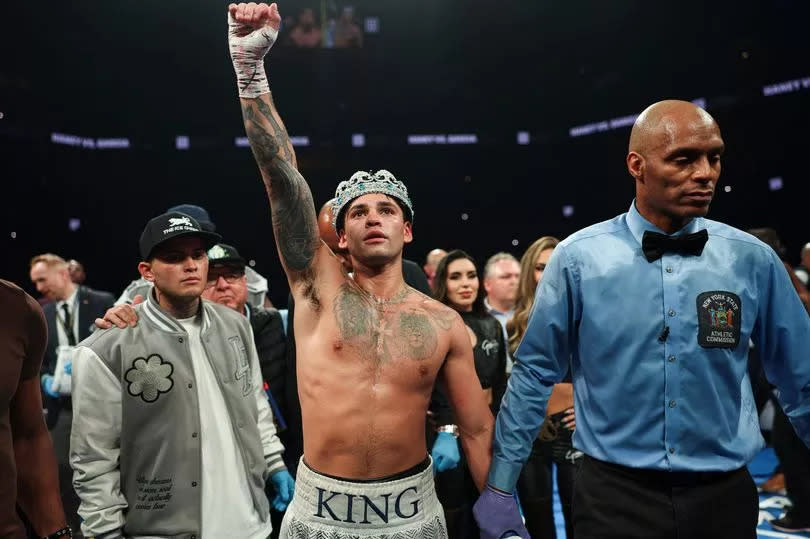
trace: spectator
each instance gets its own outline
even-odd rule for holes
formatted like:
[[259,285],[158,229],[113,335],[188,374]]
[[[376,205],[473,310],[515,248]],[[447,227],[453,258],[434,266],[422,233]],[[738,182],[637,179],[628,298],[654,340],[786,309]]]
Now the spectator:
[[235,247],[220,243],[208,250],[209,264],[206,287],[202,294],[202,298],[224,305],[247,317],[251,326],[264,382],[269,385],[269,396],[279,434],[286,429],[286,413],[285,406],[287,389],[285,385],[285,369],[286,341],[281,316],[275,308],[251,307],[247,302],[248,293],[245,272],[246,263]]
[[80,285],[84,283],[86,279],[86,274],[84,266],[78,261],[74,259],[68,260],[68,269],[72,282],[78,285]]
[[74,377],[74,428],[71,449],[75,488],[81,499],[82,530],[88,535],[143,536],[202,536],[240,538],[267,537],[272,529],[264,479],[269,476],[277,493],[272,505],[282,511],[292,498],[293,482],[282,461],[283,445],[279,442],[263,386],[256,349],[247,319],[222,305],[199,300],[206,285],[208,262],[206,251],[220,236],[202,229],[192,217],[174,211],[149,220],[141,236],[139,272],[155,286],[143,303],[134,308],[145,320],[133,327],[101,330],[77,349]]
[[427,256],[423,268],[428,280],[431,290],[433,287],[433,281],[436,271],[436,269],[441,259],[445,257],[448,253],[443,249],[437,248],[430,251]]
[[292,29],[289,34],[289,39],[293,46],[300,48],[318,48],[321,44],[321,29],[317,23],[313,8],[304,8],[299,15],[297,24]]
[[350,6],[345,6],[337,22],[335,30],[335,48],[361,48],[363,45],[363,33],[359,26],[353,21],[354,9]]
[[[248,302],[251,306],[262,307],[273,307],[268,297],[268,280],[247,265],[245,269],[248,293]],[[183,204],[168,208],[167,212],[179,212],[189,216],[196,220],[205,231],[216,232],[216,226],[211,219],[207,210],[199,206],[190,204]],[[137,295],[143,299],[147,297],[153,285],[141,277],[131,282],[118,299],[116,305],[127,303],[132,304]]]
[[[286,447],[285,435],[287,414],[285,408],[287,388],[285,387],[286,353],[286,340],[281,316],[275,308],[252,307],[247,303],[248,295],[245,273],[245,260],[233,246],[220,243],[208,249],[209,265],[206,286],[202,294],[203,298],[230,308],[246,317],[250,323],[265,386],[279,438]],[[115,307],[105,315],[106,323],[99,326],[106,329],[114,324],[123,329],[138,322],[138,314],[130,304],[123,304]],[[284,512],[272,511],[271,518],[273,526],[272,537],[277,537]]]
[[[512,318],[517,297],[520,272],[520,265],[515,257],[509,253],[499,252],[489,258],[484,268],[483,286],[486,291],[486,296],[484,303],[486,310],[499,321],[502,327],[505,341],[507,340],[506,327],[508,320]],[[506,373],[510,373],[512,369],[512,361],[511,354],[507,351]]]
[[[69,357],[71,349],[59,347],[73,347],[89,336],[93,328],[93,320],[102,315],[113,304],[114,298],[109,292],[97,291],[83,285],[77,285],[72,282],[66,260],[54,254],[48,253],[33,257],[30,262],[30,279],[39,292],[50,300],[43,308],[48,330],[48,341],[41,370],[41,382],[47,425],[50,430],[59,469],[60,491],[69,526],[79,529],[78,500],[71,483],[72,474],[68,457],[72,419],[71,401],[69,397],[63,397],[54,386],[59,350],[66,350]],[[67,361],[58,374],[60,378],[69,372],[72,365]]]

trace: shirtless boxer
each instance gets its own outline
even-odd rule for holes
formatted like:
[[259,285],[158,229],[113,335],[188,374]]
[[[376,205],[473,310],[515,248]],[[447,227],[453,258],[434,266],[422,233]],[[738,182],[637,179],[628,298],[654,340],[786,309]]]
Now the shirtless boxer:
[[402,246],[412,240],[412,206],[405,186],[386,171],[371,174],[360,172],[338,186],[334,208],[340,247],[348,250],[354,272],[351,279],[338,259],[319,238],[315,208],[308,185],[296,168],[295,154],[270,94],[262,59],[275,40],[280,21],[277,5],[250,4],[229,5],[229,45],[237,76],[245,128],[269,196],[276,244],[296,303],[294,319],[298,362],[297,366],[304,435],[304,457],[298,469],[296,493],[282,525],[280,538],[302,538],[330,532],[329,537],[412,537],[430,539],[446,537],[443,515],[433,488],[431,465],[425,449],[425,413],[436,376],[442,380],[457,414],[460,436],[474,480],[482,488],[491,453],[492,419],[476,377],[469,340],[463,322],[455,312],[406,286],[402,276]]

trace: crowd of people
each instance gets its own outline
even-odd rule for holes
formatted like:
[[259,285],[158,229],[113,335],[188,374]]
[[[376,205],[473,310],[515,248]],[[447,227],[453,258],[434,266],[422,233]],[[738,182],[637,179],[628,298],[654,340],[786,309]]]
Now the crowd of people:
[[481,264],[460,248],[431,250],[422,265],[403,259],[403,247],[413,240],[416,206],[405,184],[388,171],[358,172],[336,186],[334,197],[317,209],[271,95],[263,63],[282,22],[276,5],[238,4],[229,7],[229,41],[246,132],[268,194],[281,267],[291,285],[288,307],[279,311],[267,303],[267,280],[247,265],[236,238],[221,238],[207,210],[193,203],[175,206],[145,222],[140,241],[139,278],[117,296],[88,288],[81,264],[47,252],[31,258],[30,280],[44,299],[42,308],[16,285],[0,280],[3,374],[0,383],[0,537],[42,537],[339,538],[552,538],[556,535],[552,504],[555,473],[567,537],[755,537],[759,497],[746,465],[764,446],[758,412],[770,400],[777,410],[772,439],[793,507],[771,525],[785,531],[810,531],[810,367],[805,356],[810,339],[810,299],[806,286],[810,244],[802,251],[802,266],[792,269],[773,230],[744,232],[706,217],[719,178],[724,144],[717,121],[689,101],[661,101],[646,108],[633,125],[626,160],[637,191],[626,213],[561,239],[541,234],[519,258],[500,251]]
[[281,31],[281,43],[286,46],[305,49],[318,48],[337,48],[342,49],[363,48],[364,32],[355,20],[355,9],[351,6],[344,6],[339,11],[333,8],[324,13],[325,21],[321,23],[318,16],[313,8],[308,7],[301,9],[296,18],[291,16],[284,19]]

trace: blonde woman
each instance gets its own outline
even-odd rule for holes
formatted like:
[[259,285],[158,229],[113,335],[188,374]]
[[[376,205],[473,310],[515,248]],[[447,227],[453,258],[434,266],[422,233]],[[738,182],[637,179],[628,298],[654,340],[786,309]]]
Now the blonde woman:
[[[556,537],[552,506],[553,491],[551,463],[557,464],[557,482],[565,521],[566,537],[572,538],[571,503],[573,492],[573,481],[577,463],[581,453],[575,450],[570,442],[575,423],[573,404],[573,391],[569,376],[565,382],[555,385],[547,408],[547,417],[533,446],[532,451],[518,482],[518,490],[526,518],[526,524],[532,538],[545,539]],[[546,265],[559,240],[550,236],[544,236],[534,242],[522,256],[519,287],[514,316],[507,324],[508,344],[513,357],[525,333],[534,302],[535,292]]]

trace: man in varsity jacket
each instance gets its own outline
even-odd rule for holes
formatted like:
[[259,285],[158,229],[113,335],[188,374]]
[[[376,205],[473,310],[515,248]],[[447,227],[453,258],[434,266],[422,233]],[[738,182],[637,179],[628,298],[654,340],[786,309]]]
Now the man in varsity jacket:
[[155,285],[145,302],[135,307],[141,320],[134,328],[100,330],[78,345],[73,368],[73,427],[71,439],[71,464],[74,470],[74,486],[80,498],[83,534],[100,538],[159,536],[181,536],[196,539],[221,538],[249,539],[269,537],[272,529],[264,486],[269,476],[277,494],[272,505],[281,511],[292,498],[294,484],[282,461],[283,446],[277,438],[271,411],[264,394],[260,369],[248,319],[229,308],[201,299],[208,268],[207,250],[220,236],[203,230],[193,218],[180,213],[168,213],[150,220],[141,236],[139,273]]

